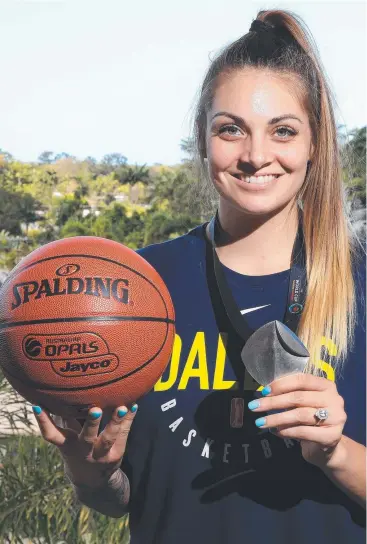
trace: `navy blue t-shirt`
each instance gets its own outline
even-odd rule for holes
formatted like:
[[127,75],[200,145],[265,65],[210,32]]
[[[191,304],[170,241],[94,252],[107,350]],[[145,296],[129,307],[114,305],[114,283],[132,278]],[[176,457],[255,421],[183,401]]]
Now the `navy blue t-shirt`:
[[[170,292],[176,312],[176,336],[171,360],[165,372],[152,391],[139,400],[139,409],[131,429],[122,468],[129,477],[131,489],[130,514],[131,544],[243,544],[248,543],[311,544],[365,543],[365,511],[333,484],[320,469],[306,462],[302,457],[299,442],[280,438],[255,426],[255,419],[266,414],[251,413],[247,402],[257,397],[259,385],[247,374],[240,357],[242,345],[229,325],[218,296],[211,259],[212,253],[201,225],[186,235],[167,242],[146,247],[138,252],[161,274]],[[227,279],[240,309],[245,311],[249,325],[255,329],[272,320],[283,320],[288,290],[289,270],[264,276],[246,276],[224,267]],[[332,366],[324,363],[325,377],[336,381],[339,393],[343,396],[348,417],[343,434],[365,445],[365,340],[364,305],[359,296],[360,308],[354,346],[350,353],[341,376],[334,377]],[[332,353],[334,347],[326,339],[324,349]],[[360,278],[360,289],[364,289],[364,279]]]

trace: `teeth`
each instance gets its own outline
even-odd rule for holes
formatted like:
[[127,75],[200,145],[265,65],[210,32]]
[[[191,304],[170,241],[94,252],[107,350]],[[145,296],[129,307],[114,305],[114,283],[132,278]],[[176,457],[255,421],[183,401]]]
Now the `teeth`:
[[240,180],[250,183],[262,185],[270,182],[275,179],[279,177],[279,175],[254,176],[243,176],[240,174],[234,174],[234,178],[235,177]]
[[259,184],[264,184],[269,182],[273,180],[278,176],[271,175],[268,175],[264,176],[250,176],[252,177],[247,176],[244,178],[247,183]]

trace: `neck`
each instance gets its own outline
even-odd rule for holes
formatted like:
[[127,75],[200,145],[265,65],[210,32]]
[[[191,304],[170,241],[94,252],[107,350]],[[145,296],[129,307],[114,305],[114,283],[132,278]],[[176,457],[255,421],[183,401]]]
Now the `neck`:
[[227,267],[241,274],[260,276],[280,272],[290,268],[293,247],[298,227],[298,209],[291,203],[276,213],[260,216],[245,214],[237,210],[221,199],[219,209],[219,218],[221,226],[224,232],[217,244],[217,253],[220,260]]

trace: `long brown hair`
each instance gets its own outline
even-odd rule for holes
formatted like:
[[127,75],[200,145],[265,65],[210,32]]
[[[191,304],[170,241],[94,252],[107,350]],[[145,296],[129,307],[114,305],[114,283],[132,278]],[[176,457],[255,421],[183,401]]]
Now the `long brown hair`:
[[291,12],[282,10],[259,11],[256,19],[268,24],[249,32],[222,50],[212,62],[202,84],[194,116],[194,137],[197,163],[203,178],[208,177],[204,159],[206,155],[206,114],[212,103],[218,76],[248,67],[263,68],[274,70],[283,77],[289,78],[291,88],[300,96],[308,113],[314,147],[311,165],[297,197],[297,203],[302,210],[306,256],[306,267],[308,283],[307,299],[298,330],[298,334],[310,352],[310,363],[307,369],[309,373],[319,374],[322,369],[321,353],[323,348],[322,360],[340,369],[353,340],[353,332],[356,321],[356,306],[355,283],[353,275],[353,258],[357,256],[358,240],[353,231],[348,215],[342,177],[342,172],[333,107],[333,97],[313,39],[306,25],[299,16]]

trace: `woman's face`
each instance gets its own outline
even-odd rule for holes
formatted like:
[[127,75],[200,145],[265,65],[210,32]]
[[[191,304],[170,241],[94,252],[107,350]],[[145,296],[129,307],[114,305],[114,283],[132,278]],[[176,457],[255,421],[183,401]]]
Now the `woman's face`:
[[311,131],[307,114],[295,93],[289,92],[290,85],[294,91],[294,82],[289,78],[283,79],[274,72],[252,68],[246,68],[230,74],[219,76],[211,109],[207,112],[207,126],[206,139],[209,173],[217,190],[226,203],[247,214],[260,215],[282,209],[292,201],[305,180],[307,164],[312,150],[311,139]]

